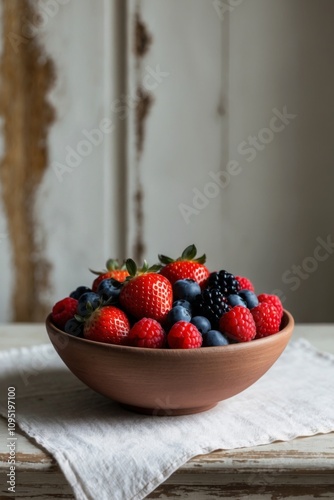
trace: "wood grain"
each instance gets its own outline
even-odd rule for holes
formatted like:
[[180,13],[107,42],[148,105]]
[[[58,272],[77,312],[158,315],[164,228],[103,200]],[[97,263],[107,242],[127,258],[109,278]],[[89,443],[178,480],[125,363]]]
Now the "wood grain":
[[14,275],[14,285],[12,295],[12,317],[14,321],[38,321],[44,318],[48,306],[43,299],[44,292],[49,288],[49,278],[50,264],[43,256],[43,239],[39,233],[37,240],[38,221],[34,213],[34,204],[36,191],[42,179],[48,163],[47,137],[48,129],[55,117],[54,110],[47,100],[47,95],[54,82],[55,75],[53,63],[45,54],[36,37],[24,37],[24,26],[36,19],[35,3],[25,0],[2,0],[3,37],[3,49],[0,67],[1,77],[0,100],[0,113],[3,119],[3,128],[5,151],[0,166],[1,189],[12,250],[12,267]]

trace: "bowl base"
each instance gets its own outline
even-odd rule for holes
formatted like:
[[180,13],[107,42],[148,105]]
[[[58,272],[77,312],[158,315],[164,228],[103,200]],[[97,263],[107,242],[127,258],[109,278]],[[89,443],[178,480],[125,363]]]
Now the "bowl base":
[[157,416],[174,416],[189,415],[203,412],[213,408],[217,405],[217,401],[216,403],[211,404],[193,408],[147,408],[135,406],[130,405],[121,403],[120,404],[123,408],[129,411],[142,414]]

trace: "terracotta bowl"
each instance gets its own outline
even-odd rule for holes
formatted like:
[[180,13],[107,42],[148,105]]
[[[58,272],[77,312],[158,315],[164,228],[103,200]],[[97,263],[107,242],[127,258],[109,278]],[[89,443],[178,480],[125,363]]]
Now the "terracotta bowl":
[[295,321],[289,312],[284,311],[280,332],[271,336],[245,343],[233,344],[221,347],[211,347],[188,350],[166,349],[160,350],[120,346],[96,342],[71,336],[59,330],[53,325],[49,316],[46,321],[46,326],[50,340],[61,358],[72,372],[86,385],[97,392],[120,403],[128,409],[142,413],[158,415],[176,415],[191,414],[207,410],[215,406],[218,402],[231,397],[245,390],[267,372],[284,350],[292,334]]

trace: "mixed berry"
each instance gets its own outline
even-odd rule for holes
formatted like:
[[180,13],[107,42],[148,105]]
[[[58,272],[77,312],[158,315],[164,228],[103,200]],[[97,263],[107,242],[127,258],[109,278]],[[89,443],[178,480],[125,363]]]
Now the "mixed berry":
[[98,342],[146,348],[155,348],[190,349],[195,348],[225,346],[231,343],[245,342],[279,333],[283,310],[283,306],[278,296],[269,294],[256,295],[254,286],[248,278],[232,274],[224,270],[210,272],[205,265],[205,255],[196,258],[197,251],[195,245],[189,245],[178,259],[174,260],[164,255],[159,255],[160,264],[149,267],[145,260],[143,267],[139,269],[133,260],[129,258],[121,267],[116,260],[108,260],[106,270],[98,273],[91,287],[80,286],[67,297],[56,303],[53,307],[51,317],[57,327],[70,335],[80,337]]

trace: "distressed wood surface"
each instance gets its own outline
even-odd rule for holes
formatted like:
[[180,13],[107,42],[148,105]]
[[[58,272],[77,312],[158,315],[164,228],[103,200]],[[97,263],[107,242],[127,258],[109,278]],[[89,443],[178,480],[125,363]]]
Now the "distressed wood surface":
[[124,156],[124,122],[120,118],[117,102],[124,93],[124,74],[125,2],[121,0],[33,0],[0,0],[1,83],[0,88],[0,114],[1,118],[0,145],[0,259],[1,265],[0,322],[19,321],[41,321],[50,305],[80,284],[91,285],[93,275],[87,269],[102,269],[108,257],[124,258],[125,235]]
[[[301,500],[312,498],[334,498],[334,433],[296,439],[289,442],[280,442],[258,447],[215,452],[194,458],[184,465],[148,497],[162,500],[184,498],[203,500],[222,497],[227,498],[276,500],[286,498],[297,498]],[[17,431],[17,489],[16,498],[32,499],[73,498],[71,490],[58,466],[48,453],[41,449],[28,437]],[[38,324],[16,325],[0,325],[0,349],[46,343],[47,339],[44,325]],[[294,338],[304,337],[321,350],[334,353],[334,325],[296,325]],[[7,434],[5,420],[0,418],[0,471],[5,471],[7,467],[5,446]],[[6,495],[6,490],[2,489],[0,495]]]

